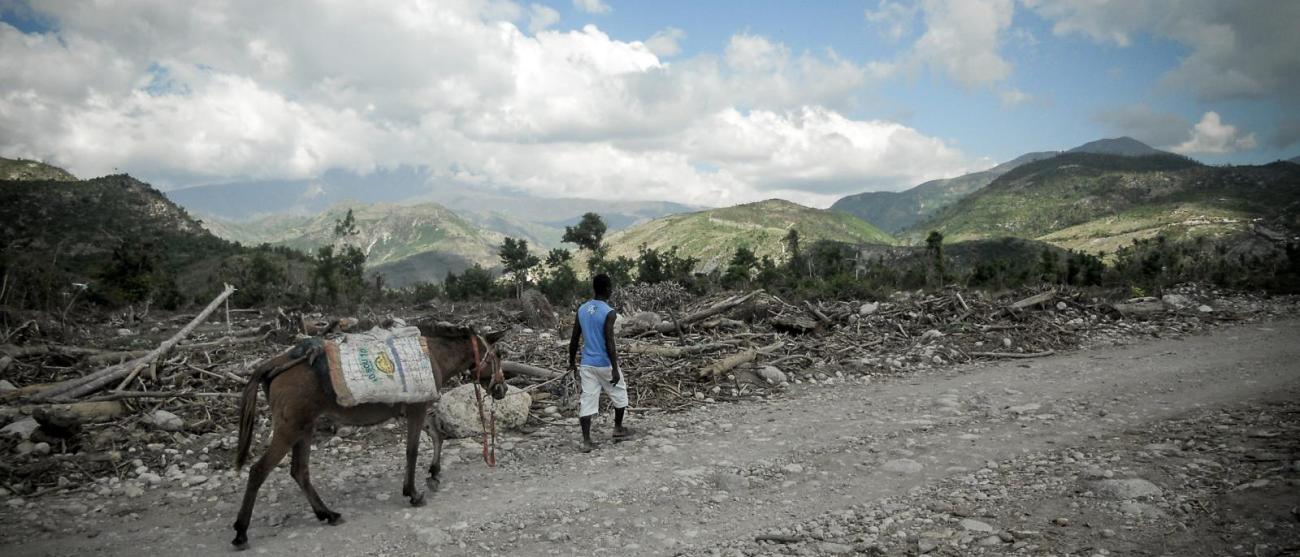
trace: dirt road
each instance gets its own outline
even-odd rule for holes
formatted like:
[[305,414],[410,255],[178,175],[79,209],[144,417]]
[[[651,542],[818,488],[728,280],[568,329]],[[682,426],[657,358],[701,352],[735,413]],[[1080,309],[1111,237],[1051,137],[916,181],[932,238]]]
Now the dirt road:
[[[941,372],[880,380],[834,378],[829,384],[801,385],[768,401],[710,406],[677,415],[632,415],[628,424],[644,431],[638,438],[584,455],[575,452],[576,426],[557,425],[506,438],[498,470],[485,470],[471,442],[449,443],[442,488],[424,508],[411,509],[400,496],[401,446],[397,429],[376,429],[344,438],[319,439],[312,475],[321,496],[348,521],[335,527],[318,523],[283,467],[263,489],[250,532],[253,554],[384,555],[758,555],[762,554],[1277,555],[1300,551],[1300,343],[1300,319],[1218,329],[1205,335],[1090,350],[1050,358],[950,368]],[[243,477],[228,471],[227,452],[213,447],[210,466],[195,485],[171,484],[131,497],[117,495],[10,502],[0,513],[3,555],[123,555],[226,554]],[[608,439],[608,424],[598,424],[598,436]]]

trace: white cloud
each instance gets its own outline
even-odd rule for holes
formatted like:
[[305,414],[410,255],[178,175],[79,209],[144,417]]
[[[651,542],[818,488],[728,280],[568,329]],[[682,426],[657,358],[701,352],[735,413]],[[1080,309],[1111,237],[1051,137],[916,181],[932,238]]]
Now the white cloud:
[[913,63],[943,72],[965,88],[972,88],[1002,81],[1011,74],[1011,65],[999,53],[1003,33],[1011,27],[1014,9],[1013,0],[926,0],[922,3],[927,29],[912,47]]
[[646,47],[653,53],[661,58],[673,57],[681,52],[680,41],[685,38],[685,32],[679,28],[669,27],[655,33],[648,39],[645,42]]
[[1188,140],[1171,148],[1175,152],[1183,154],[1225,154],[1254,149],[1257,145],[1255,134],[1251,133],[1242,136],[1235,126],[1223,123],[1219,115],[1212,111],[1205,113],[1200,121],[1193,128],[1191,136]]
[[1099,42],[1124,47],[1130,46],[1137,35],[1149,34],[1185,45],[1190,51],[1176,67],[1162,76],[1162,82],[1173,90],[1190,90],[1201,99],[1211,101],[1239,98],[1269,98],[1292,106],[1300,102],[1295,92],[1300,86],[1300,33],[1296,33],[1296,22],[1300,21],[1300,3],[1289,0],[1262,0],[1242,2],[1226,2],[1218,0],[1150,0],[1139,2],[1099,2],[1087,0],[1024,0],[1027,5],[1054,22],[1053,30],[1056,35],[1080,34]]
[[[189,4],[163,1],[107,4],[90,9],[72,0],[49,0],[35,8],[58,23],[56,32],[29,35],[0,23],[0,154],[46,159],[87,177],[122,169],[167,187],[234,179],[308,177],[336,167],[361,171],[404,164],[427,166],[441,176],[546,195],[673,200],[705,204],[734,203],[779,195],[800,202],[827,205],[838,194],[878,187],[897,188],[968,170],[973,162],[946,142],[893,122],[844,117],[861,92],[894,67],[889,64],[856,65],[832,52],[794,52],[782,43],[749,33],[733,37],[724,53],[663,62],[668,42],[616,40],[594,26],[556,32],[546,10],[484,0],[413,1],[379,7],[340,3],[325,6],[233,0],[228,4]],[[667,28],[660,37],[679,41],[681,35]]]
[[549,28],[559,22],[561,18],[559,12],[554,9],[544,5],[534,3],[529,6],[529,21],[528,26],[529,32],[535,34],[541,31]]
[[913,4],[907,4],[890,0],[880,0],[877,9],[873,10],[869,9],[865,10],[865,19],[879,30],[880,35],[886,39],[895,42],[900,40],[910,32],[916,15],[917,7]]
[[1030,102],[1034,99],[1033,96],[1013,87],[1009,87],[999,92],[999,97],[1004,107],[1015,107],[1023,105]]
[[598,14],[609,13],[611,10],[610,6],[602,0],[573,0],[573,6],[581,11],[589,13]]

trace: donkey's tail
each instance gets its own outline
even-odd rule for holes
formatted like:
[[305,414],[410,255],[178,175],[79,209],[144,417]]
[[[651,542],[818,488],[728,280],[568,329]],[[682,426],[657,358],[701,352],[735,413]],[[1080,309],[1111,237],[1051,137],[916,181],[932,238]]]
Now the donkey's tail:
[[262,387],[266,380],[267,375],[275,366],[271,364],[277,359],[271,359],[256,368],[244,388],[240,404],[240,414],[238,443],[235,458],[235,470],[242,468],[249,455],[252,442],[253,432],[256,419],[258,390]]

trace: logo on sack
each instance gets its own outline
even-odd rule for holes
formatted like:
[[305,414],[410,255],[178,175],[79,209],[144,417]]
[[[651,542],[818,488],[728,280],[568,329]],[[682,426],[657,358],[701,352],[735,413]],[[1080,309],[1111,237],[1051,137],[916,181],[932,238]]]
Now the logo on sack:
[[374,362],[376,368],[381,372],[389,376],[393,376],[396,370],[394,361],[390,358],[388,354],[384,352],[380,352],[378,356],[375,357]]

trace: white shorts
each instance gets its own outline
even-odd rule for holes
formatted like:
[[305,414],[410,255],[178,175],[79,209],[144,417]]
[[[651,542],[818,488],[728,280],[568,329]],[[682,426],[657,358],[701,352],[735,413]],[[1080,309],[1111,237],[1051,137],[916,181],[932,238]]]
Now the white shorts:
[[626,373],[621,374],[619,384],[612,384],[612,367],[579,366],[582,390],[580,400],[580,417],[586,417],[598,413],[599,405],[599,398],[602,391],[608,394],[612,403],[615,408],[625,408],[628,404]]

